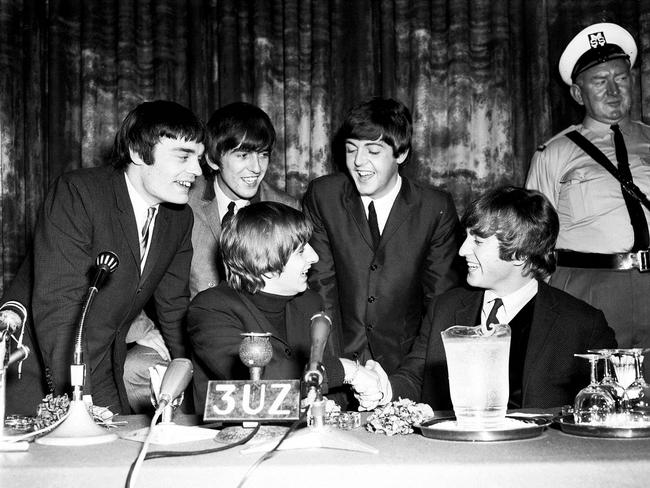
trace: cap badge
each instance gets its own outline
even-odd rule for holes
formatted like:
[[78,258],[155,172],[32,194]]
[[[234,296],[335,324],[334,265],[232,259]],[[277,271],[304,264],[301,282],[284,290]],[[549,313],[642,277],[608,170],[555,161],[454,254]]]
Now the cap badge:
[[600,31],[602,32],[590,33],[588,34],[589,42],[592,49],[594,49],[605,45],[606,43],[604,32]]

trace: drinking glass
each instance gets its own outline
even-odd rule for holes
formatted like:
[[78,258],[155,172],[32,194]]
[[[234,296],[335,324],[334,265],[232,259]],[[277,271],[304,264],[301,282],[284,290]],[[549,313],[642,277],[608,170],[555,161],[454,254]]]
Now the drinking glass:
[[610,360],[614,366],[614,370],[617,381],[625,390],[632,384],[636,376],[635,371],[635,365],[633,355],[629,353],[629,350],[623,349],[614,349],[610,357]]
[[575,423],[601,424],[606,422],[607,418],[616,413],[616,404],[614,399],[610,393],[604,388],[599,385],[596,375],[597,367],[597,361],[603,357],[599,354],[591,354],[575,354],[575,356],[586,359],[590,361],[590,381],[589,385],[581,390],[575,398],[574,407],[574,419]]
[[643,374],[643,353],[646,351],[642,349],[630,349],[625,352],[634,358],[635,374],[635,380],[626,388],[623,403],[624,409],[628,416],[629,420],[637,422],[644,421],[650,421],[650,386],[645,382]]
[[616,379],[612,374],[610,366],[612,356],[621,350],[615,349],[597,349],[595,350],[590,350],[587,352],[601,355],[604,365],[603,376],[599,384],[603,388],[610,393],[615,402],[617,412],[623,412],[623,401],[625,393],[625,389]]

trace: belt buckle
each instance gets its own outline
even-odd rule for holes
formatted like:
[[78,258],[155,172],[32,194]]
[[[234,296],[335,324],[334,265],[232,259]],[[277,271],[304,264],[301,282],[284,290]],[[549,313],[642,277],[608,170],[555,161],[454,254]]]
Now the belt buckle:
[[635,253],[636,259],[636,263],[640,272],[645,272],[650,271],[650,250],[640,250]]

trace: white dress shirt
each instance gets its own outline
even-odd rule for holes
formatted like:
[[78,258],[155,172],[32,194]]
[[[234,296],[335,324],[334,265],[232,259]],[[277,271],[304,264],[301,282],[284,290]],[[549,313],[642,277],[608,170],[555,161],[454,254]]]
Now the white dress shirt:
[[226,213],[227,213],[229,204],[233,201],[235,202],[235,208],[234,212],[237,213],[238,210],[250,204],[250,200],[242,199],[232,200],[223,192],[218,183],[218,178],[214,178],[214,186],[217,202],[219,213],[219,220],[222,221]]
[[141,252],[141,270],[143,270],[150,247],[155,224],[158,213],[158,204],[153,206],[156,210],[153,218],[149,226],[149,237],[145,250],[142,249],[143,243],[142,232],[146,222],[148,214],[148,209],[152,206],[147,203],[140,195],[130,181],[127,174],[125,172],[125,177],[129,196],[134,212],[138,232],[138,236]]
[[486,290],[484,294],[483,305],[481,316],[481,325],[485,325],[488,317],[493,306],[493,303],[496,298],[502,298],[503,304],[497,311],[497,318],[500,323],[505,324],[509,323],[526,304],[537,294],[538,288],[538,281],[532,277],[528,283],[514,292],[506,296],[500,297],[490,290]]
[[368,216],[368,208],[371,201],[374,201],[375,210],[377,215],[378,226],[380,234],[382,234],[394,202],[402,186],[402,178],[398,175],[396,183],[389,193],[377,199],[373,199],[367,196],[361,196],[367,218]]

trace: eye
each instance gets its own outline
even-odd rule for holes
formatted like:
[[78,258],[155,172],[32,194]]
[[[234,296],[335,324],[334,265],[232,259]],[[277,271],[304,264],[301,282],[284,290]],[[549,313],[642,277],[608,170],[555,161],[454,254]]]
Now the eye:
[[269,152],[265,152],[267,151],[258,153],[260,158],[268,159],[270,155]]
[[351,154],[357,152],[357,151],[356,147],[352,146],[346,146],[346,153]]

